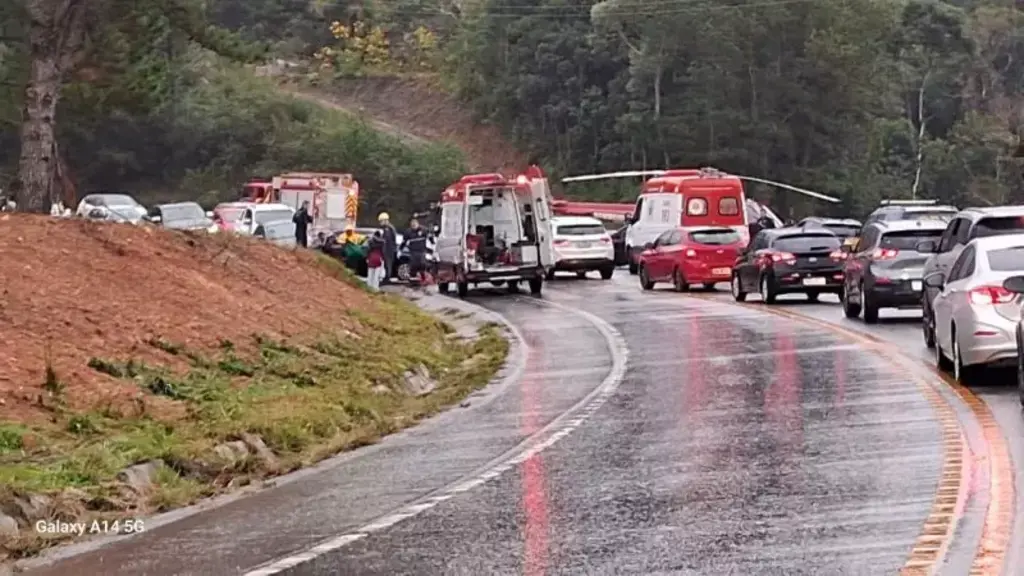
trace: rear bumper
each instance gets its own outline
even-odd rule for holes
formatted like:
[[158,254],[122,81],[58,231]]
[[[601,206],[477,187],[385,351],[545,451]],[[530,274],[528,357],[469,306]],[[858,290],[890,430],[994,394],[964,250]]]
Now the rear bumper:
[[544,277],[544,268],[539,266],[529,266],[531,267],[507,268],[496,270],[477,270],[467,271],[464,275],[464,281],[470,283],[476,283],[502,281],[509,281],[526,280]]
[[615,265],[614,260],[610,258],[569,258],[557,260],[553,268],[558,271],[569,271],[598,270],[608,268],[613,268]]
[[840,266],[812,270],[795,270],[791,269],[775,270],[774,276],[776,292],[781,293],[832,292],[839,292],[842,288],[844,283],[842,270]]
[[961,349],[961,353],[965,365],[979,365],[1006,366],[1015,365],[1017,356],[1016,339],[1016,323],[998,316],[993,312],[977,314],[972,318],[967,319],[961,318],[965,325],[961,327],[958,322],[958,338]]
[[869,297],[874,305],[885,308],[917,309],[922,307],[922,291],[914,288],[912,282],[920,282],[920,280],[900,281],[884,284],[873,282],[870,287],[866,287],[869,292]]
[[686,282],[692,284],[710,284],[731,281],[732,269],[732,264],[717,266],[706,264],[702,263],[691,263],[683,268],[683,274]]

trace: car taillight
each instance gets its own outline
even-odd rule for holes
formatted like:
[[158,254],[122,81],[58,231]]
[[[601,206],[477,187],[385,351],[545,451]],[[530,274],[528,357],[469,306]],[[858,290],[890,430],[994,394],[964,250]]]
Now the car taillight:
[[873,259],[878,260],[882,260],[895,258],[897,256],[899,251],[896,249],[884,249],[880,248],[873,251],[871,255]]
[[795,262],[796,258],[792,253],[784,252],[775,252],[770,255],[772,262]]
[[837,250],[830,253],[830,258],[834,260],[846,260],[848,257],[848,253],[844,252],[840,250]]
[[556,246],[565,246],[569,244],[569,241],[565,239],[557,239],[552,243]]
[[970,290],[969,295],[970,302],[975,305],[984,305],[1003,304],[1011,302],[1016,295],[1001,286],[981,286]]
[[685,256],[689,258],[693,258],[697,256],[697,254],[695,250],[691,249],[687,249],[685,252]]
[[605,236],[600,239],[600,242],[605,244],[613,242],[612,241],[612,240],[609,236]]

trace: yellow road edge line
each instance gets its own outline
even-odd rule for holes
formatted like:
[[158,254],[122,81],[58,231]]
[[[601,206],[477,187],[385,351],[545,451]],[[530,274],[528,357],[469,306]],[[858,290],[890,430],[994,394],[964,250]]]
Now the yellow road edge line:
[[[760,311],[822,328],[850,339],[881,355],[897,361],[926,367],[961,399],[977,419],[988,449],[988,457],[983,464],[989,468],[989,501],[983,522],[981,538],[971,566],[970,576],[1000,576],[1003,572],[1012,534],[1015,503],[1014,473],[1007,442],[988,405],[969,389],[957,383],[936,367],[892,350],[891,344],[882,339],[799,313],[760,305],[724,301],[706,295],[690,294],[693,298]],[[943,464],[932,508],[901,572],[901,576],[931,575],[936,573],[953,539],[957,521],[966,506],[970,466],[964,466],[964,455],[969,451],[962,424],[950,402],[927,380],[914,373],[914,382],[932,406],[942,430]],[[950,493],[956,493],[955,511],[951,511],[948,499]],[[931,537],[942,536],[942,545],[937,547]]]

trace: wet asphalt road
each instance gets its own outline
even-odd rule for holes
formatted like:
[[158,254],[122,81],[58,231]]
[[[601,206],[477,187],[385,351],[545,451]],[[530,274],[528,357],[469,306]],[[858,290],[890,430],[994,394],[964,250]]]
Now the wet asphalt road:
[[[561,441],[491,480],[346,546],[330,550],[284,573],[300,575],[551,575],[686,574],[871,575],[895,573],[903,564],[931,508],[940,471],[942,447],[933,411],[912,381],[878,356],[829,331],[747,309],[664,293],[642,293],[633,277],[610,281],[555,282],[544,299],[593,313],[619,330],[630,350],[629,365],[618,391]],[[598,387],[611,368],[607,342],[587,319],[520,298],[482,296],[473,300],[510,317],[531,346],[525,377],[437,420],[291,483],[151,531],[138,538],[74,558],[37,574],[236,574],[342,534],[473,475],[541,429]],[[832,315],[830,306],[812,307]]]
[[[1016,474],[1015,483],[1017,498],[1014,530],[1016,546],[1012,547],[1006,563],[1007,570],[1003,576],[1024,576],[1024,416],[1016,387],[1015,376],[1012,371],[994,370],[987,374],[986,385],[974,385],[970,389],[985,402],[992,411],[1008,443]],[[884,309],[880,313],[880,322],[873,326],[864,324],[862,320],[845,318],[837,297],[825,295],[818,304],[809,303],[801,296],[786,296],[778,301],[788,311],[831,323],[844,328],[872,335],[890,342],[904,354],[918,359],[924,364],[931,366],[935,364],[933,352],[925,347],[921,330],[921,311]],[[715,298],[727,302],[733,299],[724,291]],[[752,299],[756,301],[758,296],[753,294]]]

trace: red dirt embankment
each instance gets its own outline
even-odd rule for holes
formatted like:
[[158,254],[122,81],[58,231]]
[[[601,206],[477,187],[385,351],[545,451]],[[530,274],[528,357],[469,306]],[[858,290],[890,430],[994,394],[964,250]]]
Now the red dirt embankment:
[[425,140],[450,143],[463,152],[470,167],[479,172],[517,172],[527,166],[527,159],[523,153],[510,143],[497,127],[479,124],[464,104],[436,87],[426,78],[371,77],[354,79],[340,79],[318,89],[302,89],[324,104],[333,105],[352,113],[365,115],[398,131]]
[[[41,403],[47,392],[47,365],[51,366],[70,408],[135,407],[141,400],[153,416],[176,408],[156,397],[141,398],[137,387],[88,368],[90,358],[136,358],[143,361],[161,353],[149,343],[156,339],[185,345],[191,351],[211,350],[228,342],[243,346],[257,334],[284,339],[301,334],[344,330],[345,310],[373,307],[368,296],[315,265],[313,253],[284,250],[266,243],[224,235],[192,235],[141,227],[21,215],[0,216],[0,421],[28,423],[48,416]],[[167,365],[167,354],[159,357]]]

